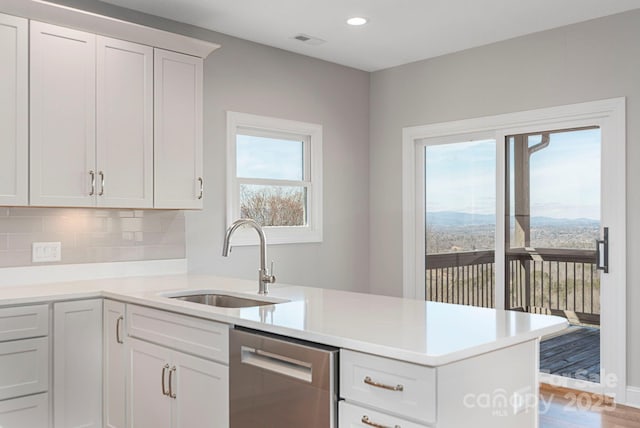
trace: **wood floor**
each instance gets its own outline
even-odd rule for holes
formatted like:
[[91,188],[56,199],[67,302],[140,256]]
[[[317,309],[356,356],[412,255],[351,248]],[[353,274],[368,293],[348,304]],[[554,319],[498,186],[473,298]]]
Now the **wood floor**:
[[598,383],[600,376],[600,330],[596,328],[572,326],[552,338],[542,339],[540,346],[540,368],[542,372],[568,377],[585,379]]
[[539,416],[539,428],[640,428],[640,409],[623,406],[602,400],[601,396],[542,385],[540,389]]

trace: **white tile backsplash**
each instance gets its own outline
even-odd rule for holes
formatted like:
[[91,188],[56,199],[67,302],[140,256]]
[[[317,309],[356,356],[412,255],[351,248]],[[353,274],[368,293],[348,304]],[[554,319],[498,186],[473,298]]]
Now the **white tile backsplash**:
[[122,210],[61,208],[0,207],[0,267],[10,267],[31,266],[31,243],[36,242],[62,242],[62,261],[52,264],[66,264],[177,259],[185,257],[185,227],[184,212],[175,210],[167,211]]

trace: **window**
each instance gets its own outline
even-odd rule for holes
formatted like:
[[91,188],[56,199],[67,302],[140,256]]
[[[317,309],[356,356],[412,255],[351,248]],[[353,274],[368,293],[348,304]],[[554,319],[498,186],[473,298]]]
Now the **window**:
[[[322,242],[322,129],[321,125],[227,111],[227,226],[239,218],[252,218],[262,225],[270,244],[287,243]],[[258,244],[257,235],[251,231],[239,231],[233,245],[247,245]]]

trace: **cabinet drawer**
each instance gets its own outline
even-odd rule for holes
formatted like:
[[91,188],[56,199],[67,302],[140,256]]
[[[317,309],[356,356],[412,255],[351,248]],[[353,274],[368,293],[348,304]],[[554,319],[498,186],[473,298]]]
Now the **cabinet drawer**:
[[361,428],[382,427],[421,428],[426,428],[427,426],[414,423],[401,418],[397,417],[362,407],[348,403],[344,401],[339,401],[339,428]]
[[228,364],[229,326],[221,323],[134,305],[127,305],[126,314],[129,335],[134,337],[152,342],[188,353]]
[[0,400],[46,391],[48,387],[48,360],[49,355],[48,338],[29,339],[0,343]]
[[15,428],[47,428],[49,425],[48,417],[49,400],[47,392],[40,394],[4,401],[0,401],[0,427]]
[[48,336],[48,305],[44,305],[24,306],[16,307],[0,308],[0,342],[4,341],[29,338],[33,337]]
[[401,416],[427,423],[434,423],[436,419],[436,369],[348,350],[340,350],[340,391],[343,398]]

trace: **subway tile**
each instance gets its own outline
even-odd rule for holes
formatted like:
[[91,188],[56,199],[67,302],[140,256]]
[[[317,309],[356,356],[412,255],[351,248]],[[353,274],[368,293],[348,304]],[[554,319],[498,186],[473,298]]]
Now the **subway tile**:
[[122,261],[132,261],[145,260],[145,256],[144,247],[114,247],[112,253],[115,260]]
[[42,218],[38,217],[4,217],[0,219],[0,233],[24,233],[41,232],[43,229],[43,225]]
[[57,232],[76,233],[87,229],[89,220],[89,217],[72,213],[65,214],[67,215],[52,216],[42,217],[44,231],[49,232]]
[[9,209],[9,216],[18,217],[38,217],[61,216],[88,216],[87,210],[78,208],[54,208],[32,207],[13,207]]
[[144,246],[144,255],[145,259],[150,260],[172,259],[179,258],[184,258],[186,253],[184,246],[176,245],[171,245],[165,246],[160,245],[156,246]]
[[62,242],[62,261],[53,264],[87,263],[181,258],[185,256],[185,219],[183,211],[173,210],[167,211],[137,210],[19,207],[0,208],[0,267],[21,266],[34,265],[31,261],[31,246],[33,242]]
[[31,251],[19,250],[21,251],[0,251],[0,267],[6,267],[27,266],[32,265],[31,258]]
[[120,230],[124,232],[137,232],[143,230],[143,219],[137,218],[120,218]]
[[75,234],[51,233],[42,232],[44,233],[22,234],[7,234],[8,248],[10,250],[30,250],[33,242],[60,242],[63,248],[71,247],[75,247]]

